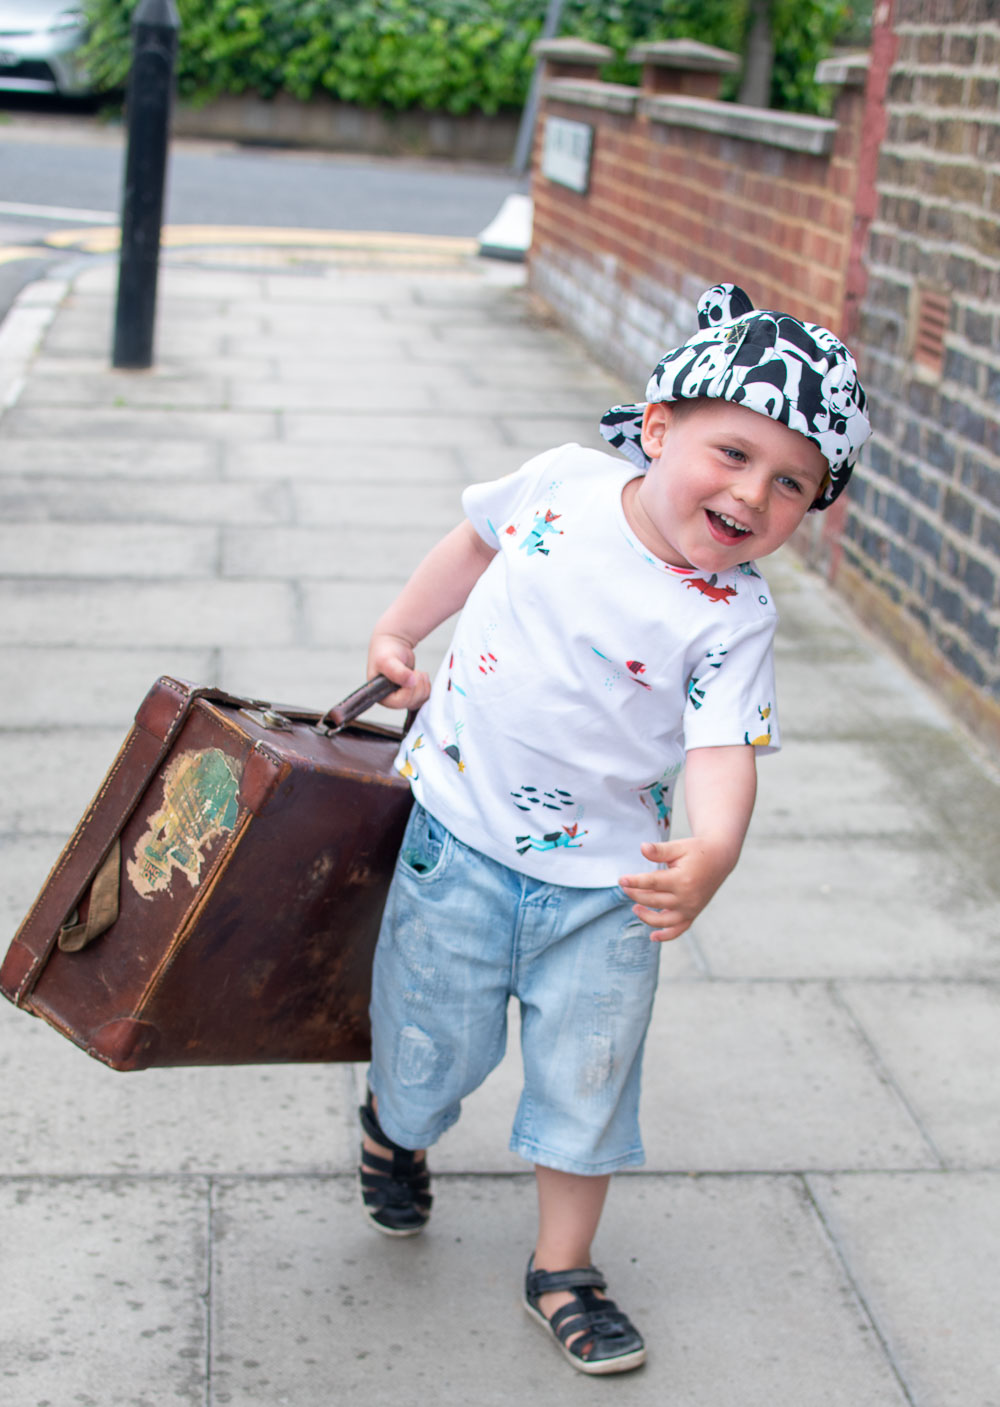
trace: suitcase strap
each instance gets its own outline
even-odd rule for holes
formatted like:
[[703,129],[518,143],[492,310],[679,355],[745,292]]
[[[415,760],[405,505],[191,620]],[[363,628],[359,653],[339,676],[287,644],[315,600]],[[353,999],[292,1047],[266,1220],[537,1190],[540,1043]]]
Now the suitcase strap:
[[79,952],[111,927],[118,917],[121,861],[121,843],[119,839],[114,842],[106,858],[91,883],[89,907],[86,922],[77,922],[76,912],[70,916],[69,922],[61,927],[58,936],[58,947],[65,952]]

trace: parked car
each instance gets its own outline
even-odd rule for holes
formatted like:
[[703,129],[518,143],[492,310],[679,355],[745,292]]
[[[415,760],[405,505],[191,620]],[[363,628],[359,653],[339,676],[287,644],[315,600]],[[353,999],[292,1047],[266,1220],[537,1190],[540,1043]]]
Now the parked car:
[[0,0],[0,90],[30,93],[50,93],[65,96],[81,95],[91,91],[91,85],[78,55],[87,35],[87,19],[83,9],[64,0]]

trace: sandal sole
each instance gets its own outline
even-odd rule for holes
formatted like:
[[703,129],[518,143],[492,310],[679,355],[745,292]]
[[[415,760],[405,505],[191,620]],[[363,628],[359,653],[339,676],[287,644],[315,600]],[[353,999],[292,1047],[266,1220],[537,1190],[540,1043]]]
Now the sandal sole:
[[385,1226],[376,1220],[374,1215],[362,1204],[361,1209],[362,1214],[368,1223],[383,1235],[395,1238],[408,1238],[421,1234],[425,1231],[427,1223],[409,1228],[393,1228]]
[[549,1320],[525,1298],[521,1300],[525,1311],[544,1331],[574,1369],[588,1375],[609,1375],[630,1371],[639,1367],[646,1361],[647,1353],[645,1347],[614,1358],[590,1362],[575,1355],[562,1342],[553,1330]]

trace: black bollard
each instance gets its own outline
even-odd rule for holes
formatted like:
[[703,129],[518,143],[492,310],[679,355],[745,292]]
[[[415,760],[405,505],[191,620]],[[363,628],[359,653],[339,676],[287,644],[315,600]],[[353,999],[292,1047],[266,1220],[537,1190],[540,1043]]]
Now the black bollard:
[[127,93],[128,139],[123,200],[122,232],[112,366],[117,368],[142,369],[152,366],[157,280],[174,68],[180,23],[174,0],[140,0],[132,21],[133,54]]

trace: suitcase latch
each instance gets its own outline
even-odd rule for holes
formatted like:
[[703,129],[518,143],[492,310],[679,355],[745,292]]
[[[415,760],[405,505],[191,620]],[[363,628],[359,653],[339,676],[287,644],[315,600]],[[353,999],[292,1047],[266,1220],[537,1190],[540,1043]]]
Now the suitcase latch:
[[240,710],[244,715],[266,729],[280,731],[292,731],[292,724],[288,718],[272,709],[268,708],[260,709],[246,709]]

